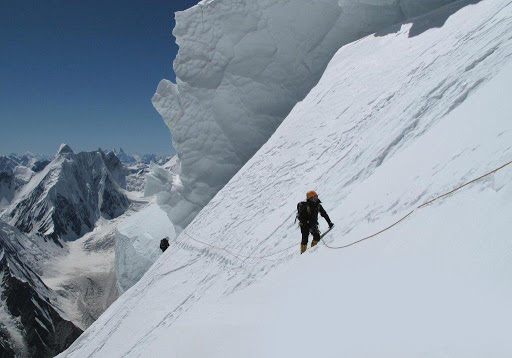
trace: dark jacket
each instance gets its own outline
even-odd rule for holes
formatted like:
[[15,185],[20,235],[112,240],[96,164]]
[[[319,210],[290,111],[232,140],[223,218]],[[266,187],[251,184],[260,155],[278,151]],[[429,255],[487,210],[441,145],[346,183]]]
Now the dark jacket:
[[311,200],[305,200],[308,205],[308,211],[310,214],[308,222],[305,224],[311,227],[315,227],[318,226],[318,216],[319,212],[320,214],[327,222],[328,224],[332,223],[328,215],[324,209],[321,204],[321,202],[319,199],[315,201]]
[[160,247],[163,253],[170,245],[169,242],[167,238],[163,239],[162,239],[160,243]]

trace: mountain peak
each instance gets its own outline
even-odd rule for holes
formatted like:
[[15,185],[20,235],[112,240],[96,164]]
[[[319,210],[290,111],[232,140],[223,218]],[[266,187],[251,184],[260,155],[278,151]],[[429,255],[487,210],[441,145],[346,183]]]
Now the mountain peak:
[[60,154],[73,153],[73,151],[69,145],[65,143],[62,143],[59,148],[57,154]]

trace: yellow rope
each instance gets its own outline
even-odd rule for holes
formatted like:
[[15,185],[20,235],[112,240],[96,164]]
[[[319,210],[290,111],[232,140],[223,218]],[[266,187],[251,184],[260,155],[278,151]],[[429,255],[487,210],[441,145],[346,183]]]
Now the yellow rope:
[[[337,246],[337,247],[326,244],[324,240],[321,240],[326,247],[330,249],[343,249],[357,244],[361,242],[377,236],[397,225],[415,212],[415,211],[428,205],[459,190],[468,185],[484,178],[504,168],[512,163],[510,160],[509,162],[487,173],[461,185],[450,191],[436,197],[420,205],[387,227],[373,234],[348,244],[341,246]],[[295,244],[283,249],[267,255],[260,256],[244,255],[239,253],[235,253],[224,248],[220,247],[204,242],[193,237],[184,231],[183,233],[191,239],[195,241],[208,246],[225,252],[239,259],[246,259],[250,258],[255,259],[265,259],[291,249],[301,245],[299,244]]]
[[512,161],[509,162],[489,172],[459,186],[454,189],[422,204],[415,209],[411,211],[407,214],[394,223],[382,230],[376,233],[346,245],[341,246],[337,247],[328,246],[322,239],[322,243],[327,247],[331,249],[342,249],[348,247],[366,240],[376,236],[390,229],[396,225],[404,220],[418,209],[422,208],[434,202],[455,192],[470,184],[475,182],[496,172],[511,164],[512,164]]
[[330,249],[342,249],[356,244],[374,237],[390,229],[404,220],[414,212],[416,210],[412,210],[407,214],[397,221],[389,226],[373,234],[356,241],[342,246],[336,247],[334,247],[327,245],[323,239],[322,241],[323,244]]

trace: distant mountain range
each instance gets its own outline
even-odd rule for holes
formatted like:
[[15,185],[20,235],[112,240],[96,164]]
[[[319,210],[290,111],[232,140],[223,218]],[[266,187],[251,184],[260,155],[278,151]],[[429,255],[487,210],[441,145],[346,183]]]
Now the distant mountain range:
[[174,156],[175,154],[166,155],[148,154],[135,154],[131,155],[126,153],[123,148],[115,149],[115,147],[112,151],[123,163],[128,164],[140,163],[149,164],[153,163],[157,164],[162,165]]
[[[44,270],[50,269],[52,277],[59,276],[59,267],[51,263],[69,254],[69,243],[87,235],[86,251],[88,255],[95,253],[113,264],[113,252],[114,238],[108,225],[98,231],[98,223],[111,222],[132,207],[134,212],[145,202],[136,198],[142,198],[147,175],[152,164],[165,165],[173,157],[152,154],[128,155],[123,149],[106,151],[99,149],[94,151],[75,153],[68,144],[62,144],[53,157],[29,153],[0,156],[0,357],[25,356],[51,357],[68,347],[81,333],[117,296],[114,272],[112,284],[103,280],[111,280],[109,271],[97,271],[93,277],[87,272],[77,274],[75,278],[63,276],[62,285],[53,285],[51,289],[42,281]],[[70,310],[69,305],[78,307],[76,311]]]
[[74,153],[69,145],[62,144],[55,155],[51,157],[29,153],[21,155],[12,154],[0,157],[0,357],[25,356],[52,357],[70,345],[83,331],[60,310],[62,300],[61,296],[42,282],[43,264],[59,257],[67,252],[66,241],[76,240],[94,229],[100,218],[108,220],[122,215],[131,204],[128,191],[143,190],[145,174],[151,162],[162,163],[166,158],[155,155],[130,156],[122,150],[105,152],[100,149],[88,152]]
[[35,155],[29,152],[22,155],[12,153],[6,156],[0,156],[0,172],[8,171],[12,171],[18,166],[22,166],[27,167],[31,169],[36,172],[41,170],[50,162],[51,158],[47,156],[43,155]]
[[[3,220],[16,227],[26,234],[32,234],[53,240],[57,243],[61,240],[73,240],[92,230],[96,221],[101,217],[110,219],[121,215],[130,204],[123,189],[126,185],[126,170],[121,162],[113,152],[105,153],[100,150],[75,154],[68,145],[62,144],[54,159],[39,172],[33,172],[29,181],[23,186],[17,186],[14,182],[14,188],[19,190],[13,195],[12,202],[2,216]],[[4,187],[11,188],[7,184],[9,180],[6,175]]]

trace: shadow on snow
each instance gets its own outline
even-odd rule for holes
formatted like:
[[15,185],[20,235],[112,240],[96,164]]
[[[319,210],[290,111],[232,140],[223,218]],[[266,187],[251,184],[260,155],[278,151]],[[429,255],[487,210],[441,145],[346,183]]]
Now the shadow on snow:
[[376,38],[399,32],[403,24],[408,24],[412,23],[412,26],[409,31],[409,37],[415,37],[433,28],[442,28],[450,16],[467,6],[477,4],[483,0],[461,0],[445,6],[428,13],[426,17],[425,14],[421,16],[409,19],[402,23],[391,26],[375,33]]

